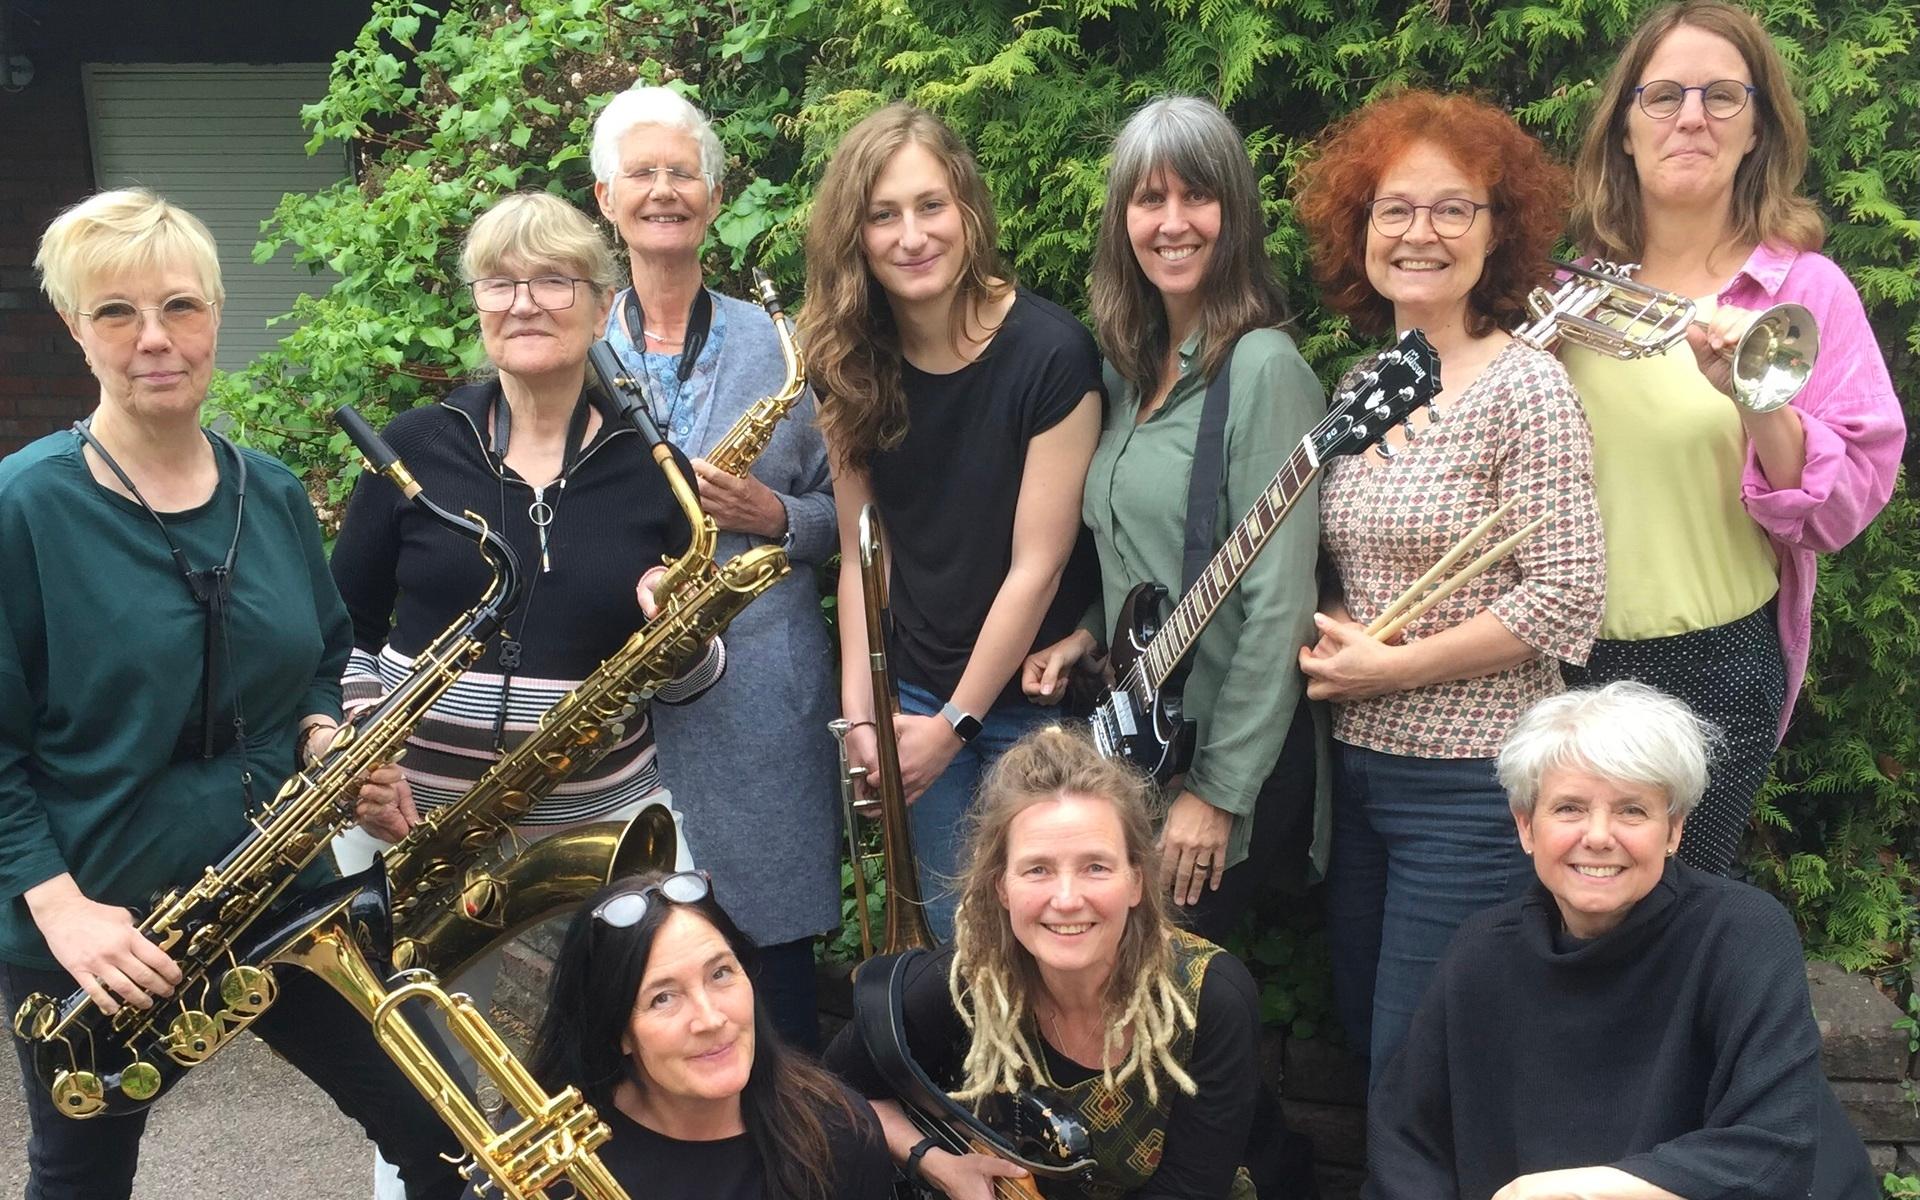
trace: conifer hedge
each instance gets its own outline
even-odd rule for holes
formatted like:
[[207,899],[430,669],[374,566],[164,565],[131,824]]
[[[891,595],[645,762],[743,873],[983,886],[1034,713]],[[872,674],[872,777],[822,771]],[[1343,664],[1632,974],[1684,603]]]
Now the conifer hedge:
[[[376,418],[436,397],[481,359],[474,317],[456,281],[457,241],[474,214],[506,190],[541,186],[591,205],[583,133],[604,96],[639,79],[682,86],[715,117],[731,158],[709,268],[735,294],[749,263],[770,265],[792,303],[804,275],[798,246],[809,194],[839,133],[877,104],[906,97],[942,113],[974,147],[998,202],[1003,244],[1023,281],[1082,312],[1108,139],[1133,106],[1165,90],[1207,95],[1225,106],[1245,133],[1265,191],[1271,251],[1292,291],[1303,352],[1329,381],[1364,346],[1316,303],[1287,189],[1291,168],[1318,129],[1371,96],[1404,84],[1471,90],[1505,105],[1559,150],[1569,153],[1612,56],[1647,5],[1643,0],[1379,3],[1374,0],[731,0],[533,0],[436,4],[381,0],[355,45],[336,59],[329,95],[306,112],[315,137],[353,140],[359,179],[315,195],[289,196],[263,231],[262,257],[282,246],[341,277],[325,295],[300,301],[281,347],[218,383],[216,399],[242,435],[305,469],[324,512],[352,476],[347,445],[324,421],[331,404],[351,398]],[[1766,792],[1749,856],[1758,878],[1793,907],[1813,954],[1892,977],[1914,959],[1920,839],[1920,516],[1910,477],[1867,536],[1822,564],[1812,676]],[[1796,73],[1815,139],[1808,187],[1831,220],[1828,250],[1859,285],[1912,422],[1920,413],[1920,281],[1920,59],[1914,54],[1919,0],[1763,0],[1756,7]]]

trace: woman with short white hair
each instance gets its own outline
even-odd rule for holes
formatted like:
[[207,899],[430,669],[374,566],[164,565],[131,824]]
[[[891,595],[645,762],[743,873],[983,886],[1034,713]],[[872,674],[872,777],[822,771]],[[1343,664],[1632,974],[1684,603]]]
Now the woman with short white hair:
[[1798,931],[1779,902],[1750,886],[1699,871],[1673,858],[1686,820],[1701,798],[1721,735],[1682,702],[1641,683],[1619,682],[1544,699],[1522,716],[1502,745],[1497,770],[1538,879],[1528,896],[1471,917],[1449,947],[1403,1044],[1370,1099],[1368,1197],[1627,1200],[1786,1199],[1838,1200],[1876,1195],[1865,1151],[1825,1081]]
[[[274,458],[234,444],[202,424],[224,297],[216,246],[201,220],[148,190],[130,189],[97,194],[62,212],[44,233],[36,260],[43,287],[99,382],[98,404],[84,421],[35,441],[0,463],[0,991],[9,1014],[34,993],[64,1002],[79,989],[104,1013],[151,1009],[183,984],[179,964],[138,930],[133,910],[193,881],[249,830],[250,817],[294,770],[298,756],[323,753],[340,713],[340,677],[351,629],[328,573],[319,530],[301,480]],[[376,1045],[367,1024],[343,998],[306,971],[280,970],[277,999],[249,1028],[326,1091],[397,1162],[412,1198],[458,1196],[464,1183],[442,1154],[458,1150],[454,1140]],[[48,1200],[129,1196],[147,1110],[77,1120],[59,1107],[40,1073],[54,1048],[17,1039],[32,1134],[26,1147],[27,1195]],[[383,830],[399,827],[398,770],[383,767],[361,791],[361,819]],[[99,1070],[118,1101],[120,1061],[101,1045]],[[316,864],[305,883],[329,878]]]
[[[595,121],[591,156],[599,205],[628,252],[628,284],[614,296],[604,335],[627,369],[645,380],[656,424],[691,457],[703,506],[721,530],[719,552],[726,557],[767,541],[783,545],[795,568],[728,627],[733,660],[726,677],[695,706],[656,714],[661,777],[684,802],[685,833],[697,862],[727,884],[722,900],[743,929],[760,944],[758,991],[783,1035],[805,1049],[818,1047],[812,947],[813,936],[840,923],[840,890],[835,751],[824,727],[836,715],[831,644],[819,609],[813,571],[836,550],[834,503],[811,391],[803,394],[746,475],[737,478],[703,459],[757,400],[782,391],[787,369],[774,323],[765,311],[705,287],[700,250],[723,203],[724,151],[709,121],[679,93],[663,87],[638,87],[614,96]],[[777,760],[784,766],[782,787],[769,789],[748,765]]]

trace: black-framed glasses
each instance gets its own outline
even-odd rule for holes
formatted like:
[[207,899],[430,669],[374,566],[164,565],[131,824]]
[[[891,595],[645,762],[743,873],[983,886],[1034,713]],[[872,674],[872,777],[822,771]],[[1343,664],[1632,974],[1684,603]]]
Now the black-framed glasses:
[[656,883],[650,883],[619,891],[603,900],[591,913],[597,923],[620,929],[630,928],[643,919],[649,908],[652,897],[658,895],[675,904],[697,903],[711,896],[711,877],[703,870],[674,872]]
[[475,280],[469,285],[478,311],[491,313],[509,311],[512,307],[520,287],[525,286],[534,304],[545,311],[557,311],[569,308],[575,303],[577,284],[589,281],[562,275],[550,274],[530,278],[488,277]]
[[1385,237],[1399,236],[1411,229],[1417,214],[1423,210],[1428,212],[1430,225],[1437,236],[1450,239],[1462,236],[1471,228],[1479,212],[1491,207],[1490,203],[1478,203],[1462,197],[1446,198],[1427,204],[1415,204],[1402,197],[1388,196],[1374,199],[1362,206],[1368,211],[1374,229]]
[[137,336],[142,324],[142,313],[155,312],[163,328],[173,336],[192,335],[203,331],[209,326],[216,304],[194,294],[180,294],[168,298],[158,305],[138,306],[128,301],[106,301],[89,310],[78,311],[77,315],[90,321],[98,334],[113,342],[129,341]]
[[1757,88],[1738,80],[1722,79],[1703,85],[1687,86],[1671,80],[1654,80],[1633,89],[1640,108],[1649,117],[1656,120],[1670,119],[1681,111],[1688,93],[1701,92],[1704,111],[1715,119],[1728,119],[1742,112]]

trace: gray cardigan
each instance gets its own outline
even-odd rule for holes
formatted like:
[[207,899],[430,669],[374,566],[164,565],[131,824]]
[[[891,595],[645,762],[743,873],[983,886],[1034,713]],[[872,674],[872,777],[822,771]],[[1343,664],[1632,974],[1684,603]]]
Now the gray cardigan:
[[[682,819],[694,863],[711,873],[718,899],[742,929],[763,946],[805,938],[837,926],[840,916],[837,756],[826,723],[838,714],[834,656],[820,608],[815,569],[837,550],[837,524],[826,455],[810,390],[781,423],[751,473],[777,493],[787,511],[792,572],[738,616],[726,634],[729,663],[720,682],[691,705],[652,707],[659,769]],[[758,306],[715,294],[712,299],[725,330],[705,403],[714,406],[693,444],[680,447],[691,456],[703,455],[755,401],[781,389],[785,368],[773,322]],[[723,531],[717,549],[722,562],[762,539]]]

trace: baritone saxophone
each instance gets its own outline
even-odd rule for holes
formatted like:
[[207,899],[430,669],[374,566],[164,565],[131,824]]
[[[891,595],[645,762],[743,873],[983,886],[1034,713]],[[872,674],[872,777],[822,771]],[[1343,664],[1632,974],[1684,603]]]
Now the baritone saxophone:
[[655,592],[662,608],[615,653],[542,717],[537,729],[493,765],[460,799],[429,814],[384,856],[393,904],[393,965],[398,969],[425,968],[442,978],[456,978],[466,965],[523,928],[575,907],[596,889],[624,873],[673,867],[676,835],[671,817],[656,805],[627,822],[602,820],[526,844],[513,831],[529,809],[559,783],[596,762],[625,736],[626,723],[649,698],[693,664],[746,606],[788,574],[786,553],[776,546],[762,544],[716,565],[717,527],[699,506],[698,495],[646,415],[644,406],[603,341],[588,356],[602,388],[652,445],[651,452],[692,530],[689,546],[669,566]]

